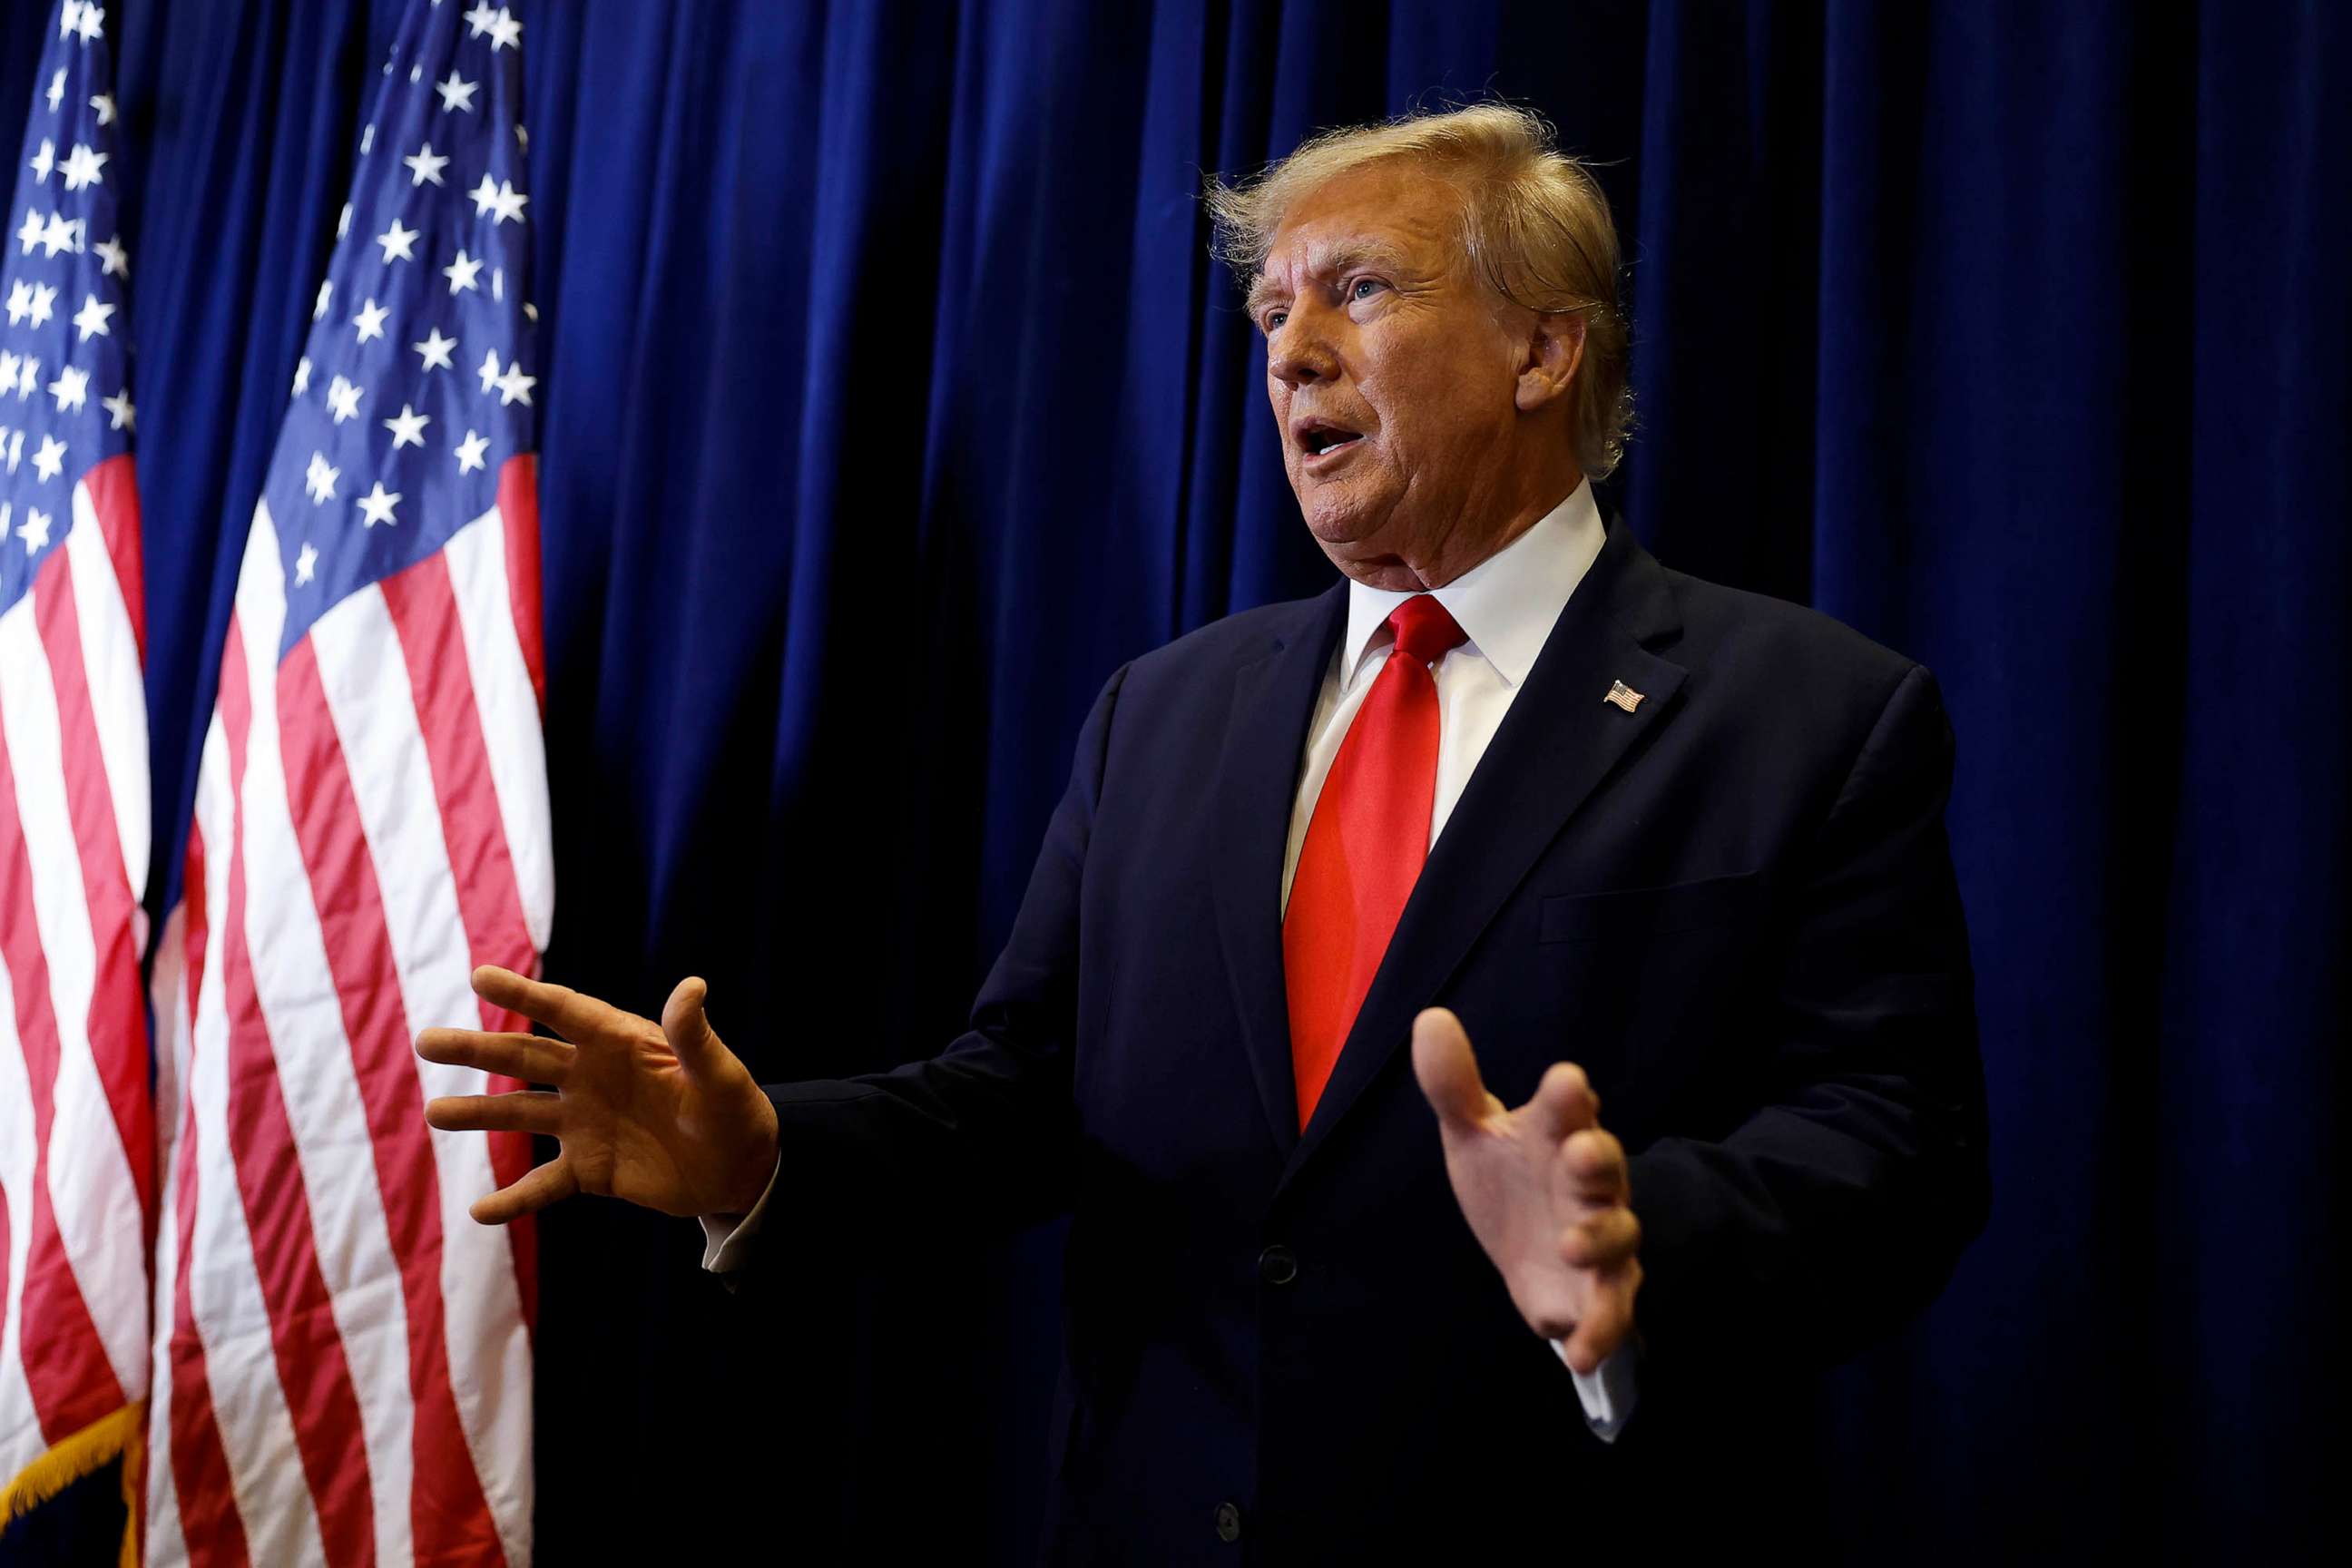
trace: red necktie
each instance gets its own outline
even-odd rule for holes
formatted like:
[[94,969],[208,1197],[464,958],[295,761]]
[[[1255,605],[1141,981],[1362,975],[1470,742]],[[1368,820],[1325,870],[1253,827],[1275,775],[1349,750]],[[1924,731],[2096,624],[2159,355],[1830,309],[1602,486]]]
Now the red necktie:
[[1317,801],[1295,873],[1282,932],[1298,1122],[1303,1131],[1329,1077],[1427,855],[1440,738],[1440,709],[1430,666],[1466,637],[1449,613],[1425,592],[1406,600],[1388,617],[1396,643],[1349,728]]

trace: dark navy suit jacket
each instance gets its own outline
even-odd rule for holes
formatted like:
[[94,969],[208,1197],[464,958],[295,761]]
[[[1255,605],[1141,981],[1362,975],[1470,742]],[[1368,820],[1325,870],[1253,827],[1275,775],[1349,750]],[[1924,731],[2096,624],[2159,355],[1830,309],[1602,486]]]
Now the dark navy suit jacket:
[[[1345,623],[1346,588],[1221,620],[1118,670],[1093,709],[1010,941],[977,1001],[970,1032],[940,1057],[866,1079],[772,1088],[782,1121],[782,1192],[824,1192],[832,1217],[884,1237],[940,1221],[1005,1226],[1066,1212],[1064,1370],[1054,1424],[1050,1557],[1098,1562],[1389,1561],[1527,1534],[1566,1550],[1619,1525],[1634,1540],[1772,1502],[1748,1481],[1771,1471],[1772,1378],[1834,1361],[1918,1310],[1981,1224],[1988,1194],[1969,959],[1943,824],[1953,741],[1930,674],[1816,613],[1664,571],[1619,523],[1565,610],[1433,850],[1311,1123],[1297,1130],[1278,910],[1286,837],[1312,710]],[[1517,1105],[1555,1060],[1580,1062],[1628,1150],[1643,1243],[1641,1406],[1613,1448],[1589,1432],[1566,1369],[1518,1317],[1457,1209],[1406,1047],[1412,1016],[1431,1004],[1460,1014],[1492,1090]],[[1618,680],[1643,696],[1633,713],[1602,700]]]

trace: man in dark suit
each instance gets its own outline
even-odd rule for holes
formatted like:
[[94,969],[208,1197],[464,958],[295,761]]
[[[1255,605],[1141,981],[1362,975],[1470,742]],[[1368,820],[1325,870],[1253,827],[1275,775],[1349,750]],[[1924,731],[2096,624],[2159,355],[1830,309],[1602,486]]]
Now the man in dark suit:
[[434,1028],[419,1051],[554,1087],[430,1104],[437,1128],[520,1128],[561,1139],[559,1157],[474,1207],[490,1224],[585,1190],[706,1218],[720,1268],[770,1241],[1071,1216],[1051,1551],[1077,1561],[1339,1561],[1454,1542],[1577,1544],[1673,1532],[1672,1508],[1718,1509],[1765,1456],[1726,1436],[1771,1426],[1758,1390],[1850,1352],[1928,1300],[1984,1215],[1983,1125],[1966,940],[1942,825],[1952,740],[1927,671],[1812,613],[1670,574],[1598,513],[1588,483],[1622,447],[1625,347],[1606,205],[1531,116],[1492,106],[1323,137],[1213,206],[1267,341],[1268,391],[1306,522],[1348,581],[1316,599],[1235,615],[1119,669],[1091,713],[1015,927],[961,1037],[939,1057],[863,1079],[760,1088],[709,1026],[698,980],[680,984],[657,1025],[563,989],[484,969],[476,987],[571,1041]]

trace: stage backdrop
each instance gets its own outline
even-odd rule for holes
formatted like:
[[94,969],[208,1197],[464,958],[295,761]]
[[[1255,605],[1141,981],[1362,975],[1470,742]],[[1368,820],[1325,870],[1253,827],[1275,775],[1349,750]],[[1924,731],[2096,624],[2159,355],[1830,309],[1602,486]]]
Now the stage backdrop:
[[[1935,668],[1961,742],[1950,828],[1970,916],[1996,1142],[1993,1222],[1932,1314],[1785,1417],[1827,1492],[1759,1530],[1861,1563],[2100,1553],[2147,1535],[2165,1555],[2273,1556],[2340,1531],[2329,1460],[2344,1400],[2340,1092],[2347,930],[2352,216],[2352,16],[2332,5],[1253,3],[685,4],[521,4],[541,322],[550,761],[560,864],[553,974],[646,1010],[686,971],[709,975],[718,1026],[770,1079],[886,1066],[942,1044],[1007,924],[1086,702],[1116,664],[1214,616],[1328,582],[1285,489],[1254,338],[1204,247],[1202,174],[1254,167],[1313,128],[1490,90],[1540,108],[1600,170],[1627,237],[1642,430],[1609,500],[1671,565],[1813,603]],[[1016,1562],[1034,1538],[1057,1305],[1050,1232],[940,1256],[804,1254],[784,1291],[740,1302],[697,1272],[696,1227],[583,1200],[546,1216],[539,1360],[542,1558],[698,1554],[747,1524],[772,1531],[783,1562],[877,1556],[894,1544]],[[158,868],[173,873],[230,586],[355,147],[359,98],[392,36],[394,0],[118,0],[146,541]],[[0,126],[22,122],[45,5],[0,22]]]

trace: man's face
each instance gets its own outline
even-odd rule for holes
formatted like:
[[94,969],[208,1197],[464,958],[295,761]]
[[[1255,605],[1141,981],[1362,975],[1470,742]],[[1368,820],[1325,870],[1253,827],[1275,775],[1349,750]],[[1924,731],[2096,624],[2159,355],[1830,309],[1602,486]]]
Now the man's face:
[[1286,468],[1311,533],[1343,571],[1364,580],[1391,579],[1405,561],[1417,565],[1446,552],[1446,542],[1465,521],[1477,529],[1513,453],[1518,421],[1514,394],[1528,342],[1505,325],[1510,312],[1478,280],[1462,247],[1460,197],[1453,187],[1406,163],[1377,164],[1337,180],[1294,205],[1278,229],[1251,298],[1254,319],[1266,337],[1268,397],[1281,430]]

